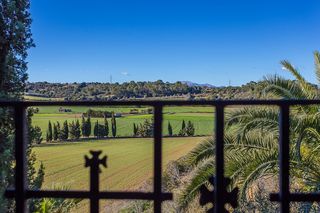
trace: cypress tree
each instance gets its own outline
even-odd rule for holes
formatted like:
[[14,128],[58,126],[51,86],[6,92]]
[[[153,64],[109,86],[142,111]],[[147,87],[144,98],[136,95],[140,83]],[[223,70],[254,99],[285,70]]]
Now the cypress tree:
[[133,132],[134,136],[137,136],[138,131],[138,127],[134,122],[133,125]]
[[82,134],[83,137],[87,137],[87,123],[84,116],[82,116],[81,130]]
[[56,124],[53,124],[53,139],[55,142],[58,138],[58,132]]
[[173,132],[172,127],[169,121],[168,123],[168,135],[171,136],[173,135]]
[[58,138],[60,141],[61,139],[61,129],[60,124],[58,121],[56,127]]
[[195,132],[195,129],[193,123],[190,122],[192,121],[188,121],[186,128],[186,135],[190,136],[194,136]]
[[63,124],[63,126],[61,130],[61,139],[63,140],[67,140],[69,136],[69,132],[68,123],[66,119]]
[[94,136],[98,138],[99,136],[99,131],[98,124],[99,126],[98,120],[97,120],[94,126]]
[[75,123],[75,138],[78,139],[80,138],[81,134],[81,129],[80,124],[78,118]]
[[47,142],[51,141],[49,139],[49,134],[47,130],[46,137],[46,142]]
[[47,130],[48,137],[48,141],[52,141],[53,138],[52,127],[51,121],[49,121],[48,126],[48,132]]
[[105,136],[108,137],[109,133],[109,129],[108,122],[106,117],[105,115],[104,120],[105,126],[104,124],[105,132]]
[[88,138],[91,134],[91,119],[89,115],[86,122],[87,123],[86,126],[86,135]]
[[75,128],[75,124],[73,120],[69,125],[70,129],[70,137],[71,139],[75,139],[76,137]]
[[185,130],[186,126],[185,121],[183,120],[181,129],[184,130]]
[[182,123],[181,130],[179,132],[179,136],[186,136],[186,125],[184,119]]
[[114,112],[112,112],[112,118],[111,122],[112,126],[112,136],[115,137],[116,137],[117,130],[116,121],[114,114]]

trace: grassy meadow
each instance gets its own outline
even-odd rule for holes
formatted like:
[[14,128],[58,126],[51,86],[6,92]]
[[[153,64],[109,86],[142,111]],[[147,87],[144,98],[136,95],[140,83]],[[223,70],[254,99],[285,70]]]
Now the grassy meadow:
[[[180,107],[165,107],[163,113],[164,113],[163,132],[164,135],[168,134],[168,122],[170,122],[173,128],[173,134],[178,134],[181,128],[182,120],[191,121],[195,127],[195,135],[211,135],[213,130],[214,118],[213,111],[214,113],[213,107],[185,106]],[[86,112],[89,108],[81,106],[77,107],[65,107],[72,110],[71,112],[59,112],[59,106],[49,106],[47,107],[39,107],[39,112],[35,114],[32,119],[33,125],[39,126],[42,130],[43,138],[45,138],[49,120],[53,123],[59,121],[61,126],[66,119],[69,123],[76,119],[81,119],[82,113]],[[129,137],[133,135],[133,123],[137,124],[141,123],[146,119],[151,119],[153,114],[129,114],[131,109],[137,109],[140,111],[147,108],[141,107],[140,108],[134,107],[91,107],[91,109],[97,110],[112,111],[116,113],[121,113],[123,117],[117,118],[117,135],[120,136]],[[92,126],[92,132],[93,130],[94,122],[98,121],[99,123],[103,124],[103,118],[91,118]]]
[[[139,138],[121,139],[114,139],[98,140],[87,142],[50,143],[44,143],[33,148],[37,156],[38,162],[42,161],[45,167],[45,176],[43,189],[51,189],[54,184],[68,186],[72,189],[89,189],[89,169],[84,167],[84,155],[88,154],[89,150],[102,150],[108,157],[107,163],[108,169],[103,168],[100,177],[100,186],[101,190],[138,191],[144,190],[140,188],[148,180],[153,177],[153,140],[149,138]],[[187,153],[201,141],[204,137],[186,137],[182,138],[163,138],[163,169],[169,161],[178,159]],[[87,212],[87,202],[81,202],[77,212]]]

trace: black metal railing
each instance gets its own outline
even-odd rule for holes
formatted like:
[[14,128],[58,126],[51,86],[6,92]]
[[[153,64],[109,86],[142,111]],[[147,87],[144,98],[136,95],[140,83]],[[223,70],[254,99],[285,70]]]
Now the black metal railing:
[[[228,203],[234,206],[234,196],[236,196],[236,191],[230,193],[226,191],[226,187],[228,179],[224,177],[224,110],[226,106],[239,105],[260,105],[277,106],[280,108],[279,125],[280,134],[279,141],[279,150],[280,148],[279,161],[280,170],[279,177],[279,193],[270,194],[270,200],[275,201],[280,203],[280,211],[283,213],[289,212],[289,208],[290,202],[320,202],[320,193],[290,193],[289,184],[289,118],[290,106],[320,104],[320,100],[219,100],[214,101],[114,101],[110,102],[106,101],[42,102],[8,102],[4,101],[0,102],[0,107],[10,107],[14,108],[15,114],[15,156],[16,160],[15,175],[15,189],[8,189],[5,194],[6,197],[15,199],[16,205],[16,212],[21,213],[26,212],[26,200],[32,198],[82,198],[90,200],[90,212],[94,213],[99,211],[99,200],[104,199],[126,199],[149,200],[153,201],[154,212],[158,213],[161,212],[161,205],[163,201],[172,200],[172,193],[162,193],[162,111],[164,106],[183,106],[187,105],[212,106],[215,110],[215,127],[216,147],[215,151],[216,175],[211,181],[214,185],[214,192],[206,194],[206,198],[201,198],[204,203],[213,202],[215,207],[209,211],[218,213],[225,212],[225,204]],[[26,131],[26,108],[34,106],[134,106],[132,105],[147,106],[152,106],[154,109],[154,178],[153,192],[117,192],[99,191],[98,183],[99,179],[99,164],[106,166],[106,158],[99,158],[100,153],[92,152],[92,158],[86,157],[86,166],[90,167],[90,191],[65,191],[31,190],[26,187],[26,146],[27,142]]]

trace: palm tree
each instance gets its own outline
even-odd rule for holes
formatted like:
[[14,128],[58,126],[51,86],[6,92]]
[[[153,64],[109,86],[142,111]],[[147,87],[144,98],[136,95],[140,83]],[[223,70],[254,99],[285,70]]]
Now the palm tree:
[[[238,186],[240,190],[240,197],[243,201],[247,199],[247,191],[254,182],[260,178],[267,177],[275,177],[278,173],[278,148],[279,132],[278,128],[279,124],[278,120],[279,112],[276,107],[245,107],[243,108],[231,111],[227,114],[226,123],[225,148],[226,176],[230,177],[231,181],[230,188]],[[290,125],[291,138],[290,154],[291,174],[294,178],[294,180],[305,186],[309,186],[309,190],[314,191],[319,190],[320,180],[320,167],[317,162],[319,162],[318,154],[320,149],[320,112],[318,106],[296,106],[291,108]],[[179,197],[179,202],[182,207],[186,207],[190,201],[198,195],[200,186],[204,184],[208,184],[207,180],[214,174],[214,164],[215,142],[213,138],[209,138],[201,143],[187,155],[187,160],[193,168],[190,182],[183,190]],[[264,90],[266,97],[290,99],[319,99],[318,89],[306,81],[294,66],[293,67],[287,60],[281,62],[284,69],[288,71],[295,77],[295,81],[290,81],[278,76],[265,77],[267,85]],[[320,56],[319,52],[314,52],[315,64],[315,71],[320,85]]]

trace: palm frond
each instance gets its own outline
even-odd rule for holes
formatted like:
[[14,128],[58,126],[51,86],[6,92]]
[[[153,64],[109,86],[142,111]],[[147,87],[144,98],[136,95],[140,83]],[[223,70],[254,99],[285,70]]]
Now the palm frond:
[[178,201],[179,205],[182,209],[186,208],[191,201],[199,194],[199,190],[202,185],[204,184],[208,184],[208,181],[210,177],[214,175],[214,171],[215,165],[213,160],[212,158],[203,161],[197,165],[197,166],[194,170],[191,176],[192,176],[190,181],[186,187],[182,190],[178,197]]
[[319,85],[320,83],[320,53],[319,51],[315,51],[314,54],[315,71],[317,78]]
[[299,85],[301,88],[305,96],[309,98],[310,99],[315,99],[317,96],[317,94],[314,88],[313,89],[310,85],[303,77],[296,68],[294,68],[290,62],[286,60],[284,60],[280,62],[285,69],[286,70],[290,72],[296,79],[298,81]]
[[304,93],[300,87],[294,82],[290,80],[288,80],[276,75],[272,75],[274,76],[267,76],[264,78],[267,83],[267,86],[263,89],[264,93],[271,93],[278,97],[280,97],[286,99],[305,99],[309,98]]
[[189,152],[186,156],[186,161],[191,165],[196,165],[200,162],[206,159],[211,158],[214,156],[215,152],[215,142],[213,138],[211,137],[204,140]]
[[227,127],[233,126],[234,128],[235,134],[243,136],[249,132],[257,130],[265,132],[271,132],[278,133],[278,122],[279,112],[277,109],[270,107],[246,107],[241,109],[237,110],[231,112],[226,115],[226,121]]

